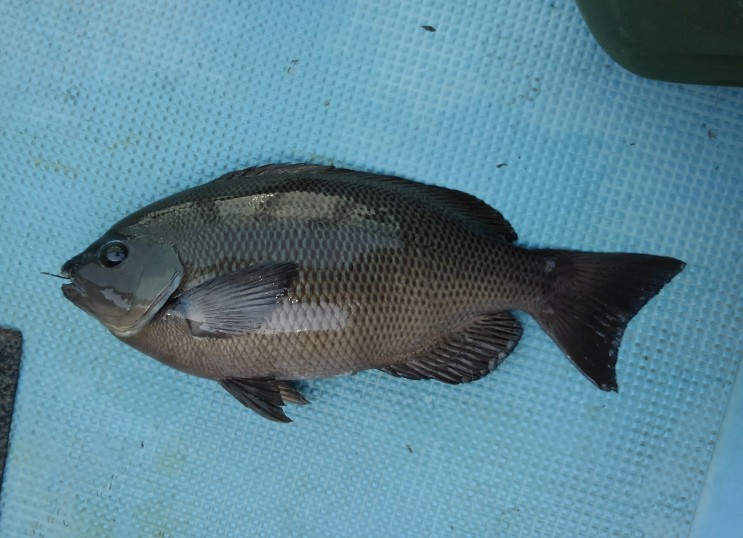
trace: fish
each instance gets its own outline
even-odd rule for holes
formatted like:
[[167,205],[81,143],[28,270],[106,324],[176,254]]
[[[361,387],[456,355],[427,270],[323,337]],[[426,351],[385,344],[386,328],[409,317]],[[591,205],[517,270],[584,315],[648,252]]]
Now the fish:
[[285,405],[308,403],[299,387],[300,382],[376,369],[396,377],[453,384],[468,383],[487,376],[513,351],[523,332],[514,310],[531,315],[581,373],[603,391],[617,391],[616,366],[621,339],[628,323],[686,264],[672,257],[630,253],[598,253],[519,246],[514,229],[500,212],[476,197],[461,191],[388,175],[309,164],[275,164],[235,171],[155,202],[125,217],[61,268],[63,296],[104,325],[117,339],[175,369],[217,382],[246,407],[276,422],[290,422]]

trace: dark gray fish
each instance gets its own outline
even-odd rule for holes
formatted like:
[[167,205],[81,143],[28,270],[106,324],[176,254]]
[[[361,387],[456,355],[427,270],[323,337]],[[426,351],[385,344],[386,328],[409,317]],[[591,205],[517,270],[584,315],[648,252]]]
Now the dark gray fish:
[[649,255],[524,249],[515,245],[517,234],[501,214],[477,198],[462,192],[388,176],[310,165],[276,165],[238,171],[151,204],[120,221],[87,249],[64,264],[62,274],[72,282],[63,286],[64,296],[105,325],[116,337],[164,363],[194,375],[214,379],[245,405],[272,420],[289,421],[281,408],[287,403],[306,403],[292,381],[341,375],[373,368],[407,379],[433,379],[454,385],[479,379],[497,367],[516,345],[523,329],[509,311],[522,310],[533,316],[581,372],[603,390],[617,390],[615,367],[620,339],[629,320],[685,266],[677,259]]

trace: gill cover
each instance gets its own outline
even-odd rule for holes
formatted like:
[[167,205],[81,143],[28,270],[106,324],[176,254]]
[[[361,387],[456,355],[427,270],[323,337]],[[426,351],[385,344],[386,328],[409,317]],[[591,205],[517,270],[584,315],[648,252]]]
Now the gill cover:
[[173,245],[155,240],[143,235],[126,235],[109,232],[92,244],[87,249],[64,264],[61,272],[72,280],[62,288],[65,297],[98,320],[116,335],[123,336],[136,332],[152,319],[178,287],[183,276],[183,266]]

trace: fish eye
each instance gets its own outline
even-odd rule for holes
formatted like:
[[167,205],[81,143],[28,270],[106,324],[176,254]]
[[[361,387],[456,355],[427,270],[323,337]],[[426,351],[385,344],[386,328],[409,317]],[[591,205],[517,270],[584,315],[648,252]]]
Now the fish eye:
[[128,250],[125,244],[120,241],[112,241],[106,244],[100,249],[99,258],[100,262],[106,267],[111,268],[116,266],[123,262],[127,258]]

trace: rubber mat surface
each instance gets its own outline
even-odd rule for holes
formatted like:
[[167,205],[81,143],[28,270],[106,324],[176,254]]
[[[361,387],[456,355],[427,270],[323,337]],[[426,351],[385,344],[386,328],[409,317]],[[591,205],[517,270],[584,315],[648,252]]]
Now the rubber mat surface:
[[[638,78],[617,67],[596,45],[571,1],[450,1],[136,2],[7,0],[0,8],[0,229],[2,233],[0,321],[24,332],[24,353],[0,504],[0,536],[679,536],[690,528],[743,351],[743,93],[740,89],[663,84]],[[396,379],[379,372],[313,382],[306,387],[311,406],[290,409],[293,425],[271,424],[243,408],[215,383],[178,373],[128,348],[63,298],[57,280],[38,273],[55,270],[125,214],[151,201],[240,167],[284,161],[320,163],[388,173],[468,191],[502,211],[527,246],[645,252],[683,258],[688,267],[640,312],[625,332],[618,367],[619,393],[603,393],[586,381],[528,316],[521,344],[497,371],[479,382],[455,387]]]

